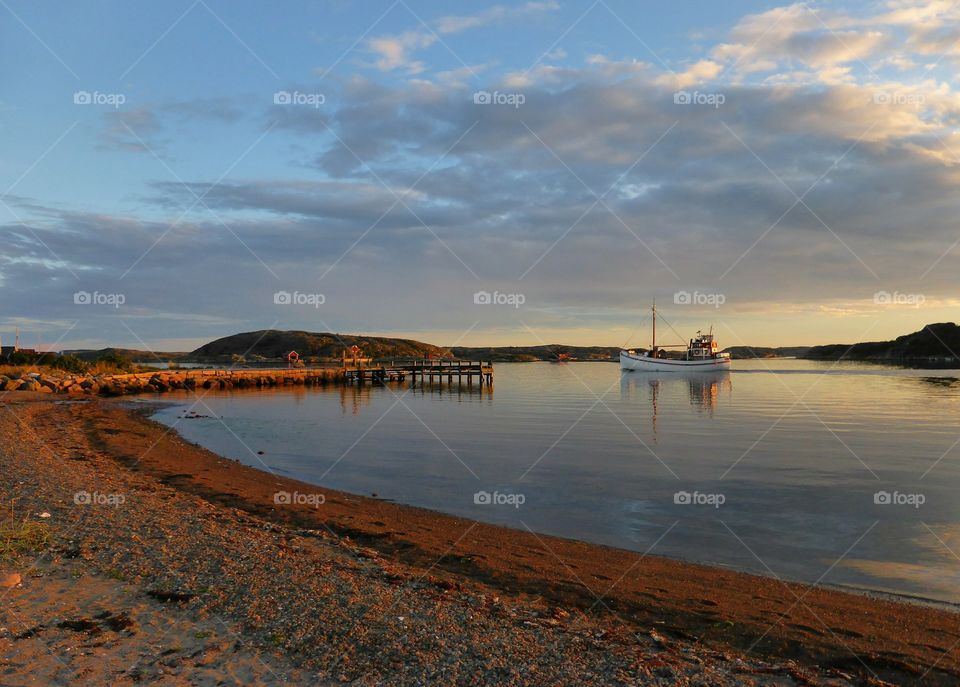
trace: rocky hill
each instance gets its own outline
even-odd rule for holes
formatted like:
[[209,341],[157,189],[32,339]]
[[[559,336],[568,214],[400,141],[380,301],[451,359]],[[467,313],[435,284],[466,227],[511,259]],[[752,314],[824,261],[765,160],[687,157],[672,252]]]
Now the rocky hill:
[[955,364],[960,362],[960,327],[954,323],[937,323],[928,325],[919,331],[899,337],[892,341],[858,343],[853,345],[845,344],[835,344],[812,347],[801,357],[820,360],[849,360],[892,363],[910,365],[924,365]]
[[361,350],[361,356],[376,358],[425,358],[429,355],[436,357],[450,357],[446,349],[418,341],[408,339],[299,331],[261,330],[227,336],[208,343],[187,355],[190,360],[214,360],[241,355],[249,360],[259,358],[281,358],[294,350],[303,358],[311,357],[323,359],[340,359],[345,348],[357,345]]
[[734,346],[724,349],[724,352],[730,353],[732,359],[782,358],[783,357],[803,357],[808,351],[810,347],[772,347]]
[[63,350],[62,354],[76,357],[86,362],[93,362],[105,357],[118,356],[127,360],[138,362],[160,360],[165,362],[180,360],[189,354],[185,352],[153,352],[144,350],[111,347],[95,350],[89,349]]

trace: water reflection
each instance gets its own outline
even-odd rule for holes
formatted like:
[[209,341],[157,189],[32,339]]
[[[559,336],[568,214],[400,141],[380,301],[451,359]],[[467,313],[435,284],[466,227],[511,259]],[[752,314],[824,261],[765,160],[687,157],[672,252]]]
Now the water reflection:
[[661,401],[678,397],[684,393],[688,393],[689,403],[696,411],[712,417],[721,394],[725,392],[727,400],[732,397],[732,380],[728,369],[709,372],[671,373],[645,372],[621,372],[621,400],[634,402],[645,397],[649,402],[651,410],[651,424],[654,442],[658,442],[657,422]]
[[[329,387],[319,387],[314,390],[335,390],[339,395],[342,414],[357,416],[375,400],[385,393],[395,401],[410,396],[416,397],[457,398],[480,398],[493,399],[493,385],[453,384],[444,385],[437,383],[420,383],[413,388],[407,383],[337,385]],[[303,387],[293,387],[302,393],[306,393]]]

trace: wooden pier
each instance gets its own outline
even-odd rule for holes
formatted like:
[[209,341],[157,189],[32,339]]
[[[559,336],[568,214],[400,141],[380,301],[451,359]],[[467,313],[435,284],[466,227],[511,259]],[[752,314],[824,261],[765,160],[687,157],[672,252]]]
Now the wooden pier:
[[345,382],[361,384],[367,383],[403,382],[410,378],[412,387],[437,384],[443,385],[445,379],[448,386],[454,384],[471,386],[476,382],[480,387],[493,385],[493,362],[453,360],[418,360],[407,362],[383,362],[344,368]]

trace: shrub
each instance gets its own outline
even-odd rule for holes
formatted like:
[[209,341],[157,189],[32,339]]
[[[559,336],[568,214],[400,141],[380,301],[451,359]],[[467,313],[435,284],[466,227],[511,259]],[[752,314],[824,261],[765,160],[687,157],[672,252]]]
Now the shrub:
[[12,365],[28,365],[33,364],[36,360],[37,356],[19,351],[9,354],[7,362]]
[[116,353],[109,353],[97,359],[96,364],[98,367],[109,368],[111,367],[124,372],[128,372],[133,369],[133,365],[131,361],[123,356]]
[[63,370],[70,373],[79,374],[85,373],[89,367],[87,363],[75,356],[69,355],[61,355],[54,359],[50,364],[51,368]]

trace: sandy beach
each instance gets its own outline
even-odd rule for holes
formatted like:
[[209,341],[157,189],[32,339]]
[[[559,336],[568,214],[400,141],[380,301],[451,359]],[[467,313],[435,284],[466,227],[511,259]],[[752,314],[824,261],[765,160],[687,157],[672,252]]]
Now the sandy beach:
[[[960,684],[960,616],[948,608],[792,583],[479,523],[358,495],[335,492],[251,469],[190,444],[122,399],[64,398],[23,392],[0,399],[0,487],[4,516],[46,523],[51,543],[1,561],[0,576],[19,575],[0,591],[0,685],[83,684],[204,684],[725,685]],[[323,503],[276,504],[277,492],[323,495]]]

